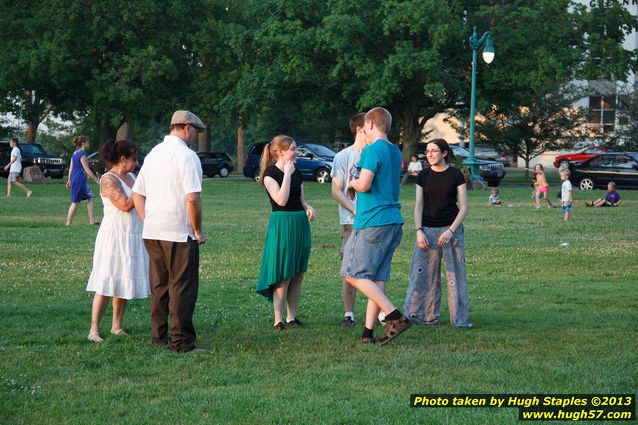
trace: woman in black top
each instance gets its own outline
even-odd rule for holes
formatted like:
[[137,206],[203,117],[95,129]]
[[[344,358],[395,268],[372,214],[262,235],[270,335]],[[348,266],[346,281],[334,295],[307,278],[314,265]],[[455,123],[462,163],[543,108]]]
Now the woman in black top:
[[[311,247],[311,235],[309,222],[315,219],[314,209],[304,201],[303,178],[301,172],[295,168],[297,153],[297,145],[291,137],[280,134],[265,146],[260,165],[260,182],[266,188],[272,207],[272,209],[256,291],[273,302],[274,314],[274,329],[282,330],[287,326],[301,326],[301,322],[296,317],[296,311],[299,301],[303,278],[306,271]],[[284,307],[287,309],[286,323],[282,320]]]
[[413,322],[419,324],[439,324],[441,292],[441,258],[445,261],[449,310],[451,323],[459,327],[472,327],[469,318],[469,313],[466,266],[465,262],[463,221],[467,213],[467,191],[464,176],[459,170],[448,165],[452,153],[447,142],[442,139],[435,139],[427,144],[426,155],[431,168],[422,170],[417,177],[416,202],[414,217],[417,243],[415,247],[411,264],[408,289],[405,302],[405,315]]

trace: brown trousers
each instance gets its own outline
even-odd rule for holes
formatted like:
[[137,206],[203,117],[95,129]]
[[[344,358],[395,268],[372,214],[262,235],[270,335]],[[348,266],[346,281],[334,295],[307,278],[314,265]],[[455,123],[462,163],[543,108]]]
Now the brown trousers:
[[[186,242],[173,242],[157,240],[143,240],[149,256],[149,277],[151,289],[151,314],[152,344],[157,345],[168,345],[169,349],[180,352],[192,350],[195,346],[196,334],[192,319],[197,298],[199,281],[199,247],[196,241],[189,237]],[[171,316],[170,325],[170,340],[168,334],[168,317],[169,311]]]

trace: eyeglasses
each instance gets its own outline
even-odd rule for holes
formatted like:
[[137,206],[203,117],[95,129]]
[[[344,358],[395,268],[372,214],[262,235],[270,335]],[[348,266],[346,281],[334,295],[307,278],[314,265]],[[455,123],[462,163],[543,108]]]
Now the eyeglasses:
[[426,154],[430,154],[441,153],[441,151],[439,150],[425,150]]

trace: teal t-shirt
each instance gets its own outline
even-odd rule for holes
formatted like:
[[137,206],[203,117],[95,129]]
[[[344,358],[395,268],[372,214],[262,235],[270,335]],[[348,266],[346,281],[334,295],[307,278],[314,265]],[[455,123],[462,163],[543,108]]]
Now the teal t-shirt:
[[357,193],[356,214],[353,227],[357,229],[381,226],[392,224],[403,224],[403,219],[400,212],[399,194],[400,186],[400,176],[402,160],[401,152],[398,147],[383,139],[378,139],[363,150],[357,168],[370,170],[375,174],[369,192]]

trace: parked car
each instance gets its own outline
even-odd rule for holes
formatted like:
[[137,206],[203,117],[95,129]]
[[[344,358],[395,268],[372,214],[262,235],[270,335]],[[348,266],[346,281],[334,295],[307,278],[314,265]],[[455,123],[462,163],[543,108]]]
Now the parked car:
[[506,167],[511,165],[512,161],[511,157],[504,153],[499,153],[493,148],[489,146],[485,145],[475,145],[475,157],[481,159],[485,160],[498,161],[502,163]]
[[[477,159],[476,160],[479,166],[480,175],[487,183],[491,187],[495,187],[499,186],[501,180],[506,174],[506,172],[503,163],[493,160]],[[463,160],[467,159],[469,156],[469,152],[465,149],[455,145],[449,145],[455,156]]]
[[[100,158],[99,151],[97,151],[86,156],[89,162],[89,166],[96,175],[100,176],[107,172],[110,168],[105,161]],[[137,175],[143,163],[145,155],[139,152],[138,159],[138,163],[136,167],[133,172]]]
[[[21,152],[22,160],[22,166],[23,172],[26,167],[37,165],[45,176],[56,178],[62,178],[66,167],[66,161],[62,158],[50,156],[40,144],[35,144],[21,143],[17,145]],[[0,142],[0,164],[5,165],[10,162],[10,156],[11,148],[8,142]],[[0,170],[3,176],[7,176],[8,172],[2,166]]]
[[197,154],[200,159],[203,172],[204,175],[211,177],[218,175],[223,178],[227,177],[234,169],[232,160],[226,153],[220,152],[198,152]]
[[570,163],[579,164],[599,154],[607,152],[607,149],[603,146],[596,146],[592,147],[589,147],[576,152],[571,153],[557,156],[553,163],[554,167],[558,168],[562,166],[568,166]]
[[[305,180],[313,180],[319,183],[325,183],[330,182],[330,173],[332,169],[335,152],[327,147],[321,145],[310,143],[298,143],[298,154],[296,164],[296,168],[300,170]],[[264,147],[267,142],[259,142],[252,145],[249,151],[243,171],[244,175],[249,178],[259,181],[259,176],[260,172],[259,165]]]
[[590,190],[596,188],[600,188],[605,189],[610,181],[615,181],[617,188],[638,188],[638,152],[620,152],[608,153],[610,152],[598,155],[579,164],[570,163],[569,168],[571,173],[570,180],[574,186],[584,190]]

